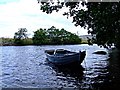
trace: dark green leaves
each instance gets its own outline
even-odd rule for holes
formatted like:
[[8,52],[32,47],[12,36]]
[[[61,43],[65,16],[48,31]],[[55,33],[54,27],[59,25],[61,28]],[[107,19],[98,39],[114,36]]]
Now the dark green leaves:
[[25,28],[19,28],[18,32],[15,32],[14,39],[14,43],[17,45],[24,45],[24,39],[27,39],[28,37],[26,33],[27,33],[27,29]]
[[[120,30],[120,2],[89,2],[88,0],[87,4],[85,1],[81,2],[71,2],[67,1],[69,2],[65,2],[62,5],[60,1],[58,5],[50,5],[50,3],[48,2],[46,3],[49,3],[49,6],[46,8],[50,8],[45,10],[43,9],[41,9],[47,13],[48,13],[48,10],[51,14],[53,12],[51,11],[57,10],[57,11],[63,7],[65,7],[69,9],[69,11],[64,12],[63,16],[64,15],[68,16],[66,17],[72,17],[73,19],[73,23],[77,26],[81,25],[80,26],[88,29],[88,33],[96,36],[96,38],[94,38],[94,41],[99,45],[106,46],[104,47],[109,47],[114,44],[117,48],[120,48]],[[53,7],[57,7],[53,9],[49,9]],[[86,7],[86,9],[81,7],[82,6]],[[59,9],[59,5],[60,5],[61,6]],[[103,1],[105,0],[101,0]]]
[[77,44],[81,42],[81,39],[76,35],[69,32],[62,28],[63,29],[57,29],[57,28],[53,26],[50,28],[46,29],[42,29],[42,28],[34,32],[33,41],[34,44],[39,45],[44,45],[48,44],[51,45],[49,44],[53,45],[66,44]]

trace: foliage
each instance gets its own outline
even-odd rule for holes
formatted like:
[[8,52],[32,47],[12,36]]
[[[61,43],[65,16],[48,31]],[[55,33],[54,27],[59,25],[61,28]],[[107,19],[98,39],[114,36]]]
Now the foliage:
[[26,38],[28,39],[23,39],[22,41],[22,45],[33,45],[33,42],[32,38]]
[[24,44],[25,39],[27,39],[28,38],[26,32],[27,34],[27,29],[25,28],[19,28],[18,33],[17,31],[14,35],[14,43],[17,45],[24,45],[25,43]]
[[[0,46],[6,46],[19,45],[15,43],[14,44],[15,40],[14,38],[6,38],[2,37],[1,39],[0,37]],[[33,43],[32,38],[29,38],[22,40],[23,44],[21,45],[32,45]]]
[[39,29],[38,30],[34,32],[33,40],[33,44],[39,45],[46,44],[47,44],[47,41],[46,30],[41,28]]
[[0,37],[0,45],[5,45],[3,46],[8,45],[14,45],[14,39],[12,38],[6,38],[2,37],[1,39]]
[[[48,14],[52,13],[54,11],[58,11],[64,7],[69,8],[69,11],[67,11],[62,15],[67,15],[67,17],[71,17],[73,18],[73,22],[75,25],[76,26],[80,25],[80,26],[88,29],[88,33],[95,36],[93,39],[93,41],[97,43],[99,45],[101,45],[105,47],[110,47],[114,44],[117,48],[120,48],[120,2],[88,2],[90,1],[86,2],[64,2],[60,2],[60,0],[56,3],[55,3],[51,0],[48,3],[48,0],[45,1],[47,2],[42,2],[42,0],[41,1],[41,7],[40,9]],[[86,9],[81,7],[81,6],[86,7]],[[41,0],[37,0],[39,1]]]
[[52,27],[47,29],[43,29],[41,28],[34,32],[33,41],[33,43],[37,45],[50,44],[54,45],[59,44],[76,44],[81,42],[81,40],[78,36],[67,31],[62,28],[63,29],[58,29],[53,26]]

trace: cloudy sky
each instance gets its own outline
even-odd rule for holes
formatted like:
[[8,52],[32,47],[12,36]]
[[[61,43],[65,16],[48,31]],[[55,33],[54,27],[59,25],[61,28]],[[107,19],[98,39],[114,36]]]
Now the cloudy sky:
[[18,30],[18,28],[27,28],[29,36],[30,38],[33,34],[33,32],[40,28],[50,28],[51,26],[55,26],[57,28],[64,28],[68,31],[72,32],[73,33],[79,33],[79,35],[85,35],[87,34],[87,30],[82,29],[80,26],[76,27],[75,27],[73,23],[70,22],[72,22],[72,18],[67,19],[65,15],[64,17],[62,14],[65,9],[60,11],[59,13],[53,12],[55,13],[50,14],[42,13],[44,12],[40,11],[40,6],[37,2],[37,0],[0,0],[0,37],[13,37],[15,32],[19,31]]

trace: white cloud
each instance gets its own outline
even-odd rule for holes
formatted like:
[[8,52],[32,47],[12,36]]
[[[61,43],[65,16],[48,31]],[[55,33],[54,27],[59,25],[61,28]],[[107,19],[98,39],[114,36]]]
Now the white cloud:
[[73,21],[71,19],[67,19],[66,17],[62,15],[62,11],[61,11],[58,13],[47,14],[42,12],[41,10],[40,12],[40,7],[36,0],[21,0],[17,2],[13,2],[5,4],[0,4],[0,37],[13,37],[15,32],[20,28],[24,27],[28,29],[28,33],[29,33],[33,34],[33,30],[34,31],[40,28],[48,28],[52,26],[55,26],[57,28],[64,28],[69,31],[75,33],[78,31],[81,33],[79,34],[87,34],[85,30],[80,30],[80,27],[75,27],[74,24],[70,23]]

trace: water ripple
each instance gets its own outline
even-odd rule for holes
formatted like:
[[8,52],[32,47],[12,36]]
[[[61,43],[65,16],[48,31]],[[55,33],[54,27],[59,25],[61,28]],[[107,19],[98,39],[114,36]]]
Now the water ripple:
[[[58,46],[56,45],[54,46],[10,46],[2,47],[2,62],[1,60],[2,66],[2,76],[0,76],[2,80],[2,87],[13,88],[20,88],[18,87],[27,88],[71,88],[90,89],[96,89],[101,88],[100,86],[109,84],[112,82],[116,82],[113,80],[120,80],[117,76],[120,74],[120,72],[118,72],[118,70],[120,71],[117,64],[112,65],[109,60],[108,62],[109,56],[107,55],[98,55],[92,54],[94,51],[99,50],[106,50],[103,48],[99,48],[98,46],[94,45],[95,46],[81,45],[60,45]],[[82,63],[81,67],[77,68],[73,67],[69,68],[57,67],[53,65],[52,65],[46,61],[46,57],[44,51],[44,50],[49,49],[57,49],[55,48],[59,48],[68,49],[74,51],[85,50],[87,51],[87,55],[84,62]],[[113,67],[117,69],[113,70],[116,74],[111,73],[112,68],[110,67]]]

